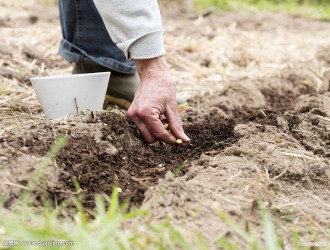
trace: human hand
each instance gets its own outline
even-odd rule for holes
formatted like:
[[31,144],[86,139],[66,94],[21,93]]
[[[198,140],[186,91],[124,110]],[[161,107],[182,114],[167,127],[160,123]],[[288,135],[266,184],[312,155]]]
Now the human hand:
[[[139,60],[134,60],[140,79],[140,84],[135,94],[135,97],[128,111],[128,115],[136,124],[140,133],[146,142],[150,144],[160,140],[169,144],[175,144],[177,139],[180,139],[184,142],[189,142],[190,140],[182,128],[182,122],[178,114],[176,99],[176,91],[175,84],[172,78],[165,57],[159,57],[158,58]],[[165,129],[161,120],[162,115],[166,118],[170,131]]]

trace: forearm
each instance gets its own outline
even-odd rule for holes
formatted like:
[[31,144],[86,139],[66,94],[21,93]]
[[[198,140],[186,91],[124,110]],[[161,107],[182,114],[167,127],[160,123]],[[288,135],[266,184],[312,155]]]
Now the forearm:
[[169,68],[166,59],[162,56],[159,57],[150,59],[141,59],[143,60],[135,59],[133,60],[136,66],[137,72],[139,75],[140,79],[147,79],[151,76],[156,74],[160,74],[162,72],[168,72]]
[[159,8],[157,0],[93,0],[112,39],[124,53],[128,59],[147,59],[159,57],[165,54],[163,35],[164,31],[161,20]]

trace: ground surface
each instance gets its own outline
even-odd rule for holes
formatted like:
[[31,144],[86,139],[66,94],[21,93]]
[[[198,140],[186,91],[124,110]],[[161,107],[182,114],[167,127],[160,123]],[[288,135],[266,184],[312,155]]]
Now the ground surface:
[[169,146],[159,143],[152,146],[145,145],[138,136],[135,125],[128,121],[123,111],[116,108],[97,114],[86,114],[59,121],[45,121],[28,79],[34,75],[47,75],[70,72],[71,66],[56,55],[60,32],[56,7],[52,5],[37,5],[31,0],[19,6],[16,2],[0,1],[0,29],[2,36],[0,40],[0,109],[1,113],[0,150],[0,191],[9,207],[25,187],[40,162],[57,136],[63,134],[70,138],[68,144],[46,172],[47,188],[50,197],[58,203],[78,193],[72,181],[77,180],[85,197],[85,204],[92,208],[95,193],[111,193],[114,183],[122,188],[121,199],[130,198],[133,205],[151,209],[150,219],[161,220],[166,218],[188,231],[201,230],[209,240],[225,235],[239,242],[239,235],[221,219],[216,211],[224,211],[236,223],[247,231],[262,234],[257,204],[259,199],[273,215],[278,235],[289,242],[293,240],[290,232],[297,230],[302,239],[308,241],[326,241],[330,231],[330,93],[329,89],[330,71],[330,23],[285,16],[280,14],[238,13],[215,14],[208,17],[191,20],[179,15],[172,6],[167,6],[164,11],[164,22],[167,29],[166,42],[168,52],[167,56],[180,91],[190,98],[190,107],[182,116],[186,132],[193,139],[189,145]]

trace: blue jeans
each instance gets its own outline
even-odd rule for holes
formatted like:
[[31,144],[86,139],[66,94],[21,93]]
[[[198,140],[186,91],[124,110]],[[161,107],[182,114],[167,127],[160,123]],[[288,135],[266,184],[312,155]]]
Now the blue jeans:
[[62,29],[63,37],[60,43],[59,55],[71,63],[77,63],[98,64],[117,72],[128,74],[133,74],[135,71],[135,66],[133,62],[126,60],[124,54],[114,43],[111,39],[106,29],[102,19],[95,6],[92,0],[59,0],[60,20]]

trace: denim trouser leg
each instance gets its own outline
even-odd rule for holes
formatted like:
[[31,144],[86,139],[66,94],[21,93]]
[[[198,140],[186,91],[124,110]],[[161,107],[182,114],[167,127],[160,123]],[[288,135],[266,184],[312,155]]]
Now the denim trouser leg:
[[106,67],[112,70],[123,73],[130,74],[135,73],[135,66],[133,62],[127,61],[123,53],[112,41],[106,29],[102,19],[97,10],[92,0],[59,0],[60,20],[62,29],[63,37],[60,44],[59,55],[70,62],[81,63],[95,63]]

